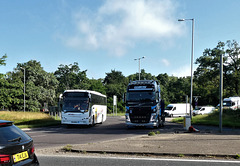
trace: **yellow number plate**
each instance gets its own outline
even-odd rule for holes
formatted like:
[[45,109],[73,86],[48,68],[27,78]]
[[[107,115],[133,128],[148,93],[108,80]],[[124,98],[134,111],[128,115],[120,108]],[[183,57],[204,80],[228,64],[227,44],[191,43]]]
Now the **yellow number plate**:
[[23,151],[25,152],[15,154],[14,156],[13,154],[13,159],[15,163],[26,159],[29,158],[28,153],[27,151]]

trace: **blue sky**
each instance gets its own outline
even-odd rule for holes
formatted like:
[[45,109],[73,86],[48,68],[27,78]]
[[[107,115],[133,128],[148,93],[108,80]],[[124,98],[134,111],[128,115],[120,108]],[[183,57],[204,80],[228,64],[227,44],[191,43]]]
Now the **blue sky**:
[[[179,18],[195,18],[194,39],[194,60],[202,55],[205,48],[214,48],[219,41],[235,40],[239,42],[240,36],[240,24],[239,20],[240,12],[239,8],[240,4],[239,0],[167,0],[54,0],[39,0],[35,1],[25,0],[0,0],[0,56],[7,54],[6,66],[0,66],[0,73],[5,73],[14,69],[18,63],[24,63],[30,60],[36,60],[40,62],[45,71],[50,72],[56,71],[60,64],[68,65],[78,61],[81,70],[87,70],[87,76],[90,78],[103,78],[112,70],[121,71],[125,77],[138,71],[138,62],[133,59],[145,56],[145,59],[141,60],[141,68],[155,76],[162,73],[177,76],[190,76],[191,38],[191,21],[177,22]],[[194,64],[194,68],[198,67]]]

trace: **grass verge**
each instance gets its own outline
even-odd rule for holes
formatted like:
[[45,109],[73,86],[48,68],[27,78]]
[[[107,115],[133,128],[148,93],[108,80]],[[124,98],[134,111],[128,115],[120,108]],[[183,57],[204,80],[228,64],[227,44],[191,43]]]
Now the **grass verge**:
[[[240,110],[231,110],[227,109],[223,111],[222,118],[223,126],[226,127],[236,128],[240,128]],[[193,116],[192,118],[192,122],[190,123],[194,124],[209,125],[218,126],[219,124],[219,111],[214,111],[213,113],[206,115],[201,115]],[[173,122],[179,123],[183,123],[183,117],[179,117],[181,118],[177,118],[173,119]]]
[[28,128],[41,127],[54,125],[58,125],[62,122],[59,120],[54,118],[47,114],[38,112],[31,112],[13,111],[1,111],[0,114],[0,119],[4,120],[13,121],[16,126],[20,128]]

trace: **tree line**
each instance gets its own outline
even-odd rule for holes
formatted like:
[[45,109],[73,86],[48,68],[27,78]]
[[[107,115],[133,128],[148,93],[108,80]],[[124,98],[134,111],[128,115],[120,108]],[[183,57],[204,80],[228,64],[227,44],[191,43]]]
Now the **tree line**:
[[[89,79],[87,76],[87,70],[81,71],[77,62],[67,65],[61,64],[55,72],[45,72],[39,61],[31,60],[25,63],[18,63],[16,67],[13,71],[4,74],[0,74],[0,110],[23,110],[24,104],[24,70],[25,72],[25,91],[26,111],[41,111],[46,103],[49,106],[57,106],[59,96],[64,90],[71,89],[85,89],[97,91],[108,96],[108,113],[112,112],[113,95],[116,95],[118,100],[118,111],[122,112],[125,110],[122,98],[127,86],[130,81],[138,80],[138,73],[132,74],[128,76],[124,76],[121,71],[112,70],[106,74],[105,78],[97,79]],[[239,96],[240,90],[240,45],[234,40],[223,42],[218,42],[217,46],[211,49],[209,48],[205,49],[202,55],[194,61],[198,66],[193,75],[193,96],[199,96],[198,105],[211,105],[216,106],[219,102],[219,76],[220,56],[223,55],[224,69],[223,67],[224,83],[224,97],[235,96]],[[141,72],[141,79],[151,80],[152,79],[159,81],[161,88],[161,95],[166,104],[171,103],[175,103],[186,102],[186,95],[190,96],[190,77],[181,77],[169,76],[168,74],[164,73],[155,76],[142,69]],[[3,55],[0,59],[0,65],[4,65],[8,55]]]

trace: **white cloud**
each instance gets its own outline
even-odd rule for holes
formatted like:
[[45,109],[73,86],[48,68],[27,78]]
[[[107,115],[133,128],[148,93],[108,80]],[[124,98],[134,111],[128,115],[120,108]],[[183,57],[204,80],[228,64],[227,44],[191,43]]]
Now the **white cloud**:
[[[182,66],[177,69],[171,73],[173,74],[171,75],[178,77],[182,77],[191,76],[191,69],[190,65],[184,65],[186,66]],[[196,72],[197,66],[198,65],[194,65],[193,68],[193,75],[195,70]]]
[[170,64],[170,63],[167,59],[163,59],[161,60],[162,62],[165,66],[169,66]]
[[76,31],[71,36],[66,38],[66,44],[69,46],[78,48],[99,49],[107,49],[111,54],[120,56],[125,54],[127,50],[135,45],[138,41],[159,42],[166,43],[166,40],[170,40],[174,36],[182,34],[180,30],[183,25],[178,23],[176,20],[177,16],[175,14],[177,7],[176,2],[174,3],[170,0],[150,0],[152,1],[144,0],[122,0],[120,1],[106,0],[104,4],[99,7],[97,11],[91,11],[85,8],[74,13],[73,18]]

